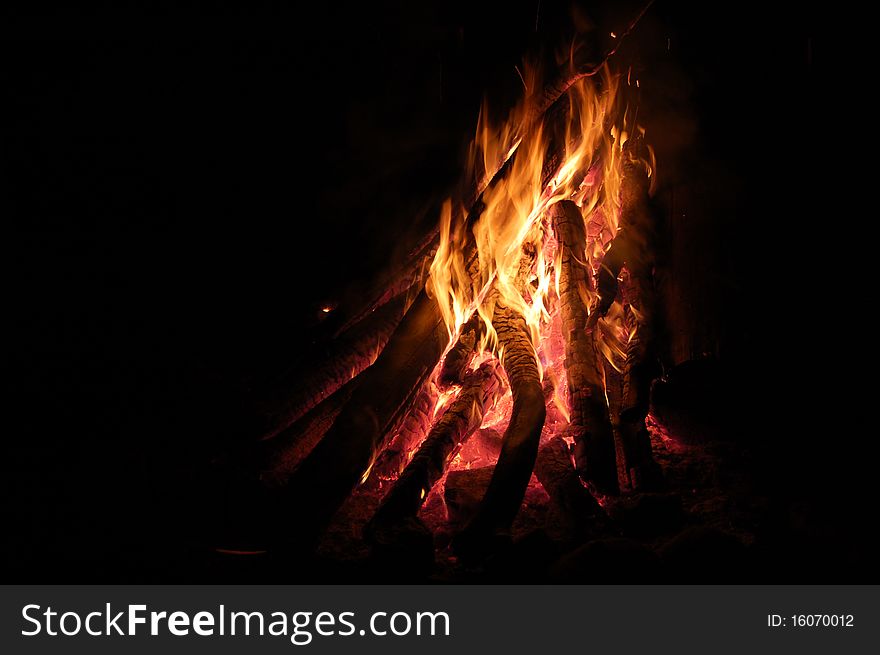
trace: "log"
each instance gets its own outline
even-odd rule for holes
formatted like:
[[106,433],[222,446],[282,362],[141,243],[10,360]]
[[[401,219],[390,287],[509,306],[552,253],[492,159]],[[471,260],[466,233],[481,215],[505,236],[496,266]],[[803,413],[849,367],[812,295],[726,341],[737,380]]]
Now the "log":
[[407,307],[407,297],[401,295],[381,308],[331,344],[329,353],[322,349],[314,353],[305,361],[290,369],[258,391],[256,395],[261,397],[257,404],[259,413],[263,418],[260,439],[271,439],[290,426],[348,382],[357,376],[373,363],[403,317]]
[[584,299],[592,287],[592,276],[582,262],[586,252],[586,234],[584,221],[577,205],[570,201],[562,201],[553,206],[550,212],[561,253],[561,267],[559,281],[560,306],[565,347],[565,365],[569,391],[570,413],[569,435],[574,439],[578,470],[585,481],[601,494],[616,494],[619,490],[614,435],[606,399],[601,357],[596,348],[592,331],[587,331],[588,311]]
[[482,334],[483,321],[478,313],[474,312],[473,316],[462,326],[458,340],[446,355],[438,377],[438,383],[445,387],[462,383],[462,376],[476,349]]
[[572,458],[568,445],[562,437],[556,436],[539,448],[535,469],[536,476],[548,494],[559,518],[563,532],[562,538],[566,540],[582,540],[584,536],[595,530],[597,522],[601,520],[603,512],[595,499],[582,484],[579,476],[573,465]]
[[462,388],[457,397],[430,430],[429,434],[390,491],[385,497],[368,527],[367,534],[374,543],[381,544],[395,540],[398,526],[405,525],[415,518],[426,496],[444,474],[448,465],[460,447],[481,425],[485,412],[497,401],[506,386],[494,361],[489,361],[467,374],[462,381]]
[[359,380],[355,378],[344,385],[300,419],[272,439],[259,442],[262,451],[259,457],[260,463],[260,478],[266,487],[280,487],[287,481],[296,468],[321,439],[333,423],[353,393]]
[[438,399],[438,388],[430,379],[422,388],[415,400],[412,407],[405,417],[389,444],[381,453],[377,459],[370,476],[379,480],[396,480],[406,467],[410,455],[419,444],[428,432],[434,417],[434,409]]
[[[486,493],[476,515],[454,540],[453,547],[464,561],[481,562],[509,539],[509,531],[522,502],[533,471],[541,433],[546,415],[544,393],[530,331],[522,314],[505,304],[500,298],[496,298],[492,321],[497,336],[502,365],[507,375],[513,401],[510,421],[504,435],[501,452]],[[521,289],[525,284],[535,253],[531,244],[526,244],[516,284]]]
[[435,231],[432,231],[409,255],[406,262],[383,275],[380,283],[368,296],[372,299],[357,310],[347,312],[347,318],[331,332],[333,338],[337,338],[386,305],[401,296],[412,300],[424,284],[437,247]]
[[[651,379],[646,380],[634,369],[645,365],[648,357],[653,355],[654,340],[655,293],[653,281],[653,270],[655,262],[656,220],[651,210],[649,197],[650,183],[648,171],[643,161],[631,156],[625,166],[621,187],[621,221],[625,247],[625,262],[630,282],[626,300],[640,314],[639,328],[634,339],[628,344],[624,378],[624,410],[637,407],[643,408],[647,414]],[[637,149],[636,141],[632,146],[633,151]]]
[[[560,100],[572,86],[582,79],[596,75],[618,51],[626,38],[633,31],[647,11],[652,5],[654,0],[648,0],[624,28],[618,31],[611,47],[607,49],[593,61],[579,61],[574,57],[548,82],[541,89],[535,96],[531,103],[533,115],[537,117],[541,116]],[[573,52],[578,51],[573,47]]]
[[621,409],[618,423],[622,457],[628,486],[632,489],[653,490],[662,486],[662,473],[652,454],[650,438],[645,422],[649,409],[651,384],[660,373],[655,341],[656,294],[653,277],[655,262],[657,221],[649,202],[650,180],[643,153],[636,153],[644,145],[639,138],[627,143],[627,158],[621,184],[621,205],[620,228],[603,259],[598,278],[599,301],[596,315],[604,315],[620,292],[618,278],[625,265],[628,275],[628,283],[623,299],[635,309],[638,323],[636,333],[626,346],[625,364],[622,373],[622,394]]

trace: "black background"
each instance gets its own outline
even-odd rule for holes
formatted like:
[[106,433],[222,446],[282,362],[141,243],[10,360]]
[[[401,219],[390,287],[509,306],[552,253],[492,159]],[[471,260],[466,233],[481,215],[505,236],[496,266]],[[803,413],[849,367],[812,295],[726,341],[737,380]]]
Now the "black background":
[[[209,541],[219,499],[206,496],[198,474],[202,462],[235,437],[242,389],[261,374],[305,351],[321,305],[358,295],[382,267],[401,258],[434,218],[422,211],[454,185],[484,91],[506,99],[518,90],[514,67],[528,48],[560,42],[571,29],[569,2],[314,3],[175,3],[173,9],[112,2],[93,10],[7,10],[2,48],[2,181],[4,322],[10,327],[2,475],[12,486],[4,496],[4,568],[18,581],[184,581],[199,576],[185,564]],[[834,514],[833,538],[791,550],[797,564],[822,550],[813,573],[824,580],[853,582],[862,569],[845,558],[861,552],[871,461],[858,433],[841,419],[840,380],[831,367],[852,327],[835,321],[834,290],[847,284],[832,273],[843,226],[822,213],[827,149],[839,128],[826,106],[825,43],[815,35],[815,17],[802,7],[748,2],[719,7],[658,1],[632,39],[630,54],[645,67],[646,123],[667,153],[667,184],[687,184],[707,222],[702,319],[715,326],[719,351],[734,365],[727,382],[736,424],[777,445],[766,465],[783,500],[795,495],[821,515]],[[603,29],[620,24],[639,3],[582,3]],[[756,581],[798,580],[801,567],[756,572]],[[725,581],[722,565],[706,581]]]

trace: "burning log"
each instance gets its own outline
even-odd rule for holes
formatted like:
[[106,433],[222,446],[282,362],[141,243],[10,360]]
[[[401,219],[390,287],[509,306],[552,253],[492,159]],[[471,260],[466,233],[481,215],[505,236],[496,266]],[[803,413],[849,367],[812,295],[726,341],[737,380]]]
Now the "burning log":
[[438,381],[443,387],[461,383],[461,376],[475,351],[482,331],[483,321],[476,311],[461,329],[460,337],[454,346],[450,349],[445,358],[439,374]]
[[[513,401],[510,421],[504,435],[502,449],[488,488],[477,513],[455,540],[454,547],[461,557],[475,561],[481,561],[494,550],[498,542],[506,540],[512,523],[519,509],[534,468],[541,433],[546,415],[545,399],[534,348],[526,320],[520,312],[510,307],[499,297],[496,301],[492,321],[497,337],[502,366],[507,374]],[[517,287],[524,287],[535,254],[534,248],[526,243],[517,278]]]
[[434,409],[438,399],[438,388],[429,380],[422,388],[408,413],[387,448],[382,451],[373,467],[371,475],[380,479],[396,479],[403,471],[410,453],[417,447],[419,442],[430,429],[434,414]]
[[414,518],[428,493],[443,475],[449,462],[459,447],[479,428],[485,413],[499,398],[504,388],[504,383],[497,371],[497,365],[493,362],[486,362],[477,369],[467,374],[462,381],[462,388],[455,400],[433,427],[423,443],[383,501],[368,527],[367,533],[374,543],[383,544],[396,541],[395,535]]
[[574,439],[578,469],[585,481],[602,494],[617,493],[619,489],[614,436],[605,394],[602,364],[593,339],[592,331],[586,331],[588,323],[588,308],[584,299],[592,284],[592,277],[581,261],[586,249],[586,235],[584,221],[577,205],[570,201],[563,201],[553,206],[551,214],[561,253],[561,269],[559,275],[559,289],[563,331],[565,338],[565,365],[570,398],[570,434]]
[[[596,316],[605,315],[619,293],[619,276],[625,265],[628,276],[628,287],[625,294],[637,320],[637,330],[626,346],[626,357],[623,372],[623,395],[619,420],[619,431],[625,471],[631,488],[645,490],[655,488],[662,484],[662,473],[652,454],[650,438],[645,423],[649,408],[650,384],[660,374],[654,342],[654,322],[656,297],[653,280],[656,221],[649,203],[650,178],[644,157],[638,158],[630,156],[625,166],[621,189],[621,206],[620,229],[604,258],[598,276],[599,301]],[[629,155],[642,145],[639,138],[627,143]]]

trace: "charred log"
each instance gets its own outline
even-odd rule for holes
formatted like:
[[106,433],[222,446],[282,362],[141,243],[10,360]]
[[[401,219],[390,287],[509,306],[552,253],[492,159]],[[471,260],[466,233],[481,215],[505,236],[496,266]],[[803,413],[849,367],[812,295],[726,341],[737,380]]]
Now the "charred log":
[[585,225],[579,209],[573,202],[563,201],[553,206],[551,212],[555,231],[562,251],[559,284],[560,304],[565,345],[565,365],[571,405],[570,434],[574,439],[579,471],[584,479],[602,494],[617,493],[619,489],[613,429],[605,396],[601,359],[594,342],[592,332],[587,332],[588,310],[584,298],[592,283],[592,277],[582,262],[586,247]]
[[[660,374],[655,344],[656,294],[653,277],[656,247],[656,220],[649,201],[650,179],[643,157],[630,156],[625,166],[621,189],[621,213],[619,233],[612,242],[600,268],[598,281],[600,298],[597,314],[604,314],[620,293],[618,278],[625,266],[627,274],[626,302],[636,310],[637,330],[626,347],[626,357],[622,375],[623,393],[619,423],[620,442],[628,484],[631,488],[647,490],[658,487],[662,482],[660,469],[653,459],[649,434],[645,426],[645,419],[649,410],[649,395],[652,382]],[[638,139],[627,145],[631,155],[641,145]]]

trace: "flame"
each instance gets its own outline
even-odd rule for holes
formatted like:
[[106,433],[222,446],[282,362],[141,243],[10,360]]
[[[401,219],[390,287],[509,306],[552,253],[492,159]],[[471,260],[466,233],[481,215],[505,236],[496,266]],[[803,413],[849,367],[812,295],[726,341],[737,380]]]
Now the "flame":
[[460,385],[454,385],[440,392],[438,399],[434,407],[432,417],[437,418],[443,408],[445,407],[453,400],[457,397],[461,389]]
[[[533,120],[539,82],[534,67],[525,67],[522,77],[526,88],[525,98],[500,125],[491,125],[487,104],[480,112],[476,134],[469,152],[469,172],[483,190],[480,216],[468,216],[467,209],[449,199],[444,203],[440,217],[441,241],[430,269],[427,291],[438,301],[452,346],[462,327],[476,310],[485,324],[479,350],[501,356],[492,322],[495,304],[501,302],[525,316],[537,354],[554,318],[549,310],[558,296],[561,253],[548,218],[549,207],[563,199],[573,199],[583,212],[588,238],[585,252],[575,254],[593,274],[598,270],[607,247],[618,231],[620,215],[620,191],[624,164],[630,155],[625,147],[631,134],[642,131],[627,103],[620,76],[605,66],[596,77],[582,78],[567,91],[568,112],[562,126]],[[599,323],[599,349],[610,363],[618,369],[638,322],[618,302]],[[580,291],[588,309],[598,300],[593,289],[584,288]],[[653,183],[653,161],[645,163]],[[488,181],[505,165],[505,169],[491,185]],[[467,258],[474,244],[477,257]],[[524,257],[524,248],[535,256]]]

